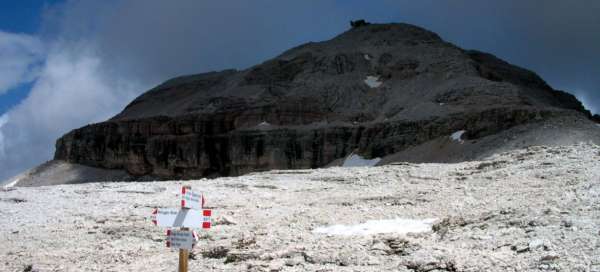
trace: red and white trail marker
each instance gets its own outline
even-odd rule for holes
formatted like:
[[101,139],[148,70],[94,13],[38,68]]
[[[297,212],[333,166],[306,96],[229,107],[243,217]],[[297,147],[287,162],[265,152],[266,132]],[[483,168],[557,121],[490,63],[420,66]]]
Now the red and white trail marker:
[[212,210],[208,209],[200,210],[200,211],[192,209],[182,209],[162,208],[158,208],[153,211],[153,223],[158,226],[172,228],[176,227],[197,228],[209,229],[211,226],[211,218]]
[[192,250],[198,240],[197,234],[192,230],[167,230],[166,246],[175,249],[181,249]]
[[188,188],[184,187],[182,187],[181,200],[181,208],[187,208],[199,210],[202,210],[204,206],[204,202],[205,202],[203,194],[200,192],[195,192]]

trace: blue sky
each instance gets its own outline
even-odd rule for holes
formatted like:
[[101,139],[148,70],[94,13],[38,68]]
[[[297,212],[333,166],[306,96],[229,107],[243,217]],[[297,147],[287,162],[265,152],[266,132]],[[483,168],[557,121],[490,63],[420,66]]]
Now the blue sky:
[[[42,20],[42,14],[45,7],[61,2],[56,0],[48,0],[44,1],[40,0],[20,0],[18,1],[0,1],[0,30],[13,33],[17,33],[36,34],[40,28]],[[32,82],[27,82],[10,89],[0,97],[0,115],[6,112],[12,107],[27,97],[28,93],[32,86]]]
[[9,89],[6,93],[0,96],[0,115],[6,112],[12,107],[20,102],[26,98],[33,84],[30,82],[21,84],[17,87]]
[[66,0],[62,1],[21,0],[17,1],[0,1],[0,181],[52,158],[56,139],[70,130],[88,124],[105,120],[117,113],[134,98],[153,86],[174,76],[232,68],[242,69],[264,61],[302,43],[329,39],[349,28],[349,20],[363,18],[372,22],[403,22],[417,25],[438,33],[444,39],[466,49],[476,49],[494,54],[503,59],[536,72],[553,87],[573,93],[594,113],[600,109],[600,0],[565,1],[561,0],[530,1],[516,0],[491,1],[469,0],[369,0],[312,0],[292,1],[270,0],[228,0],[210,1],[188,0],[169,1],[159,0],[106,0],[98,1]]
[[21,0],[17,1],[0,1],[0,29],[10,32],[25,33],[35,33],[39,28],[41,21],[42,10],[48,5],[59,1],[25,0]]

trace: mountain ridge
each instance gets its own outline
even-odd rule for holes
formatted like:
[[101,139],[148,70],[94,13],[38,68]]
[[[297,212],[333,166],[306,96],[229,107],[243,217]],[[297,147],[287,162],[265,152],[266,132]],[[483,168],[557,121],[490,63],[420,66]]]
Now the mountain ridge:
[[[591,115],[573,95],[553,89],[534,72],[513,65],[487,53],[463,49],[444,41],[436,33],[408,24],[371,24],[353,28],[327,41],[306,43],[286,51],[274,58],[244,70],[227,70],[179,77],[166,81],[135,99],[123,111],[107,121],[73,130],[57,140],[55,160],[112,170],[122,169],[134,177],[155,177],[159,179],[182,179],[236,175],[273,169],[292,169],[324,167],[354,152],[368,158],[393,157],[406,150],[447,136],[457,131],[465,130],[464,139],[472,141],[500,133],[510,128],[570,116],[582,123],[587,131],[593,131]],[[457,157],[464,160],[477,159],[484,151]],[[597,140],[597,133],[593,132],[579,139]],[[399,156],[410,162],[411,157]],[[427,152],[436,153],[441,147]],[[532,141],[522,145],[536,144]]]

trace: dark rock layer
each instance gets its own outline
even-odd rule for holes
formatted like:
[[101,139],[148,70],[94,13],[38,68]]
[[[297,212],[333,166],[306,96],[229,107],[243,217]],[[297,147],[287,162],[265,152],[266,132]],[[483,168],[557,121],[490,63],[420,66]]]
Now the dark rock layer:
[[487,136],[520,124],[535,122],[565,113],[579,112],[582,118],[591,117],[579,101],[568,93],[554,90],[533,72],[514,66],[486,53],[463,50],[442,40],[434,33],[407,24],[374,24],[352,29],[329,41],[306,44],[292,49],[274,59],[242,71],[228,70],[172,79],[140,96],[115,117],[105,122],[86,126],[70,132],[57,141],[55,159],[107,169],[124,169],[133,176],[153,176],[161,178],[194,178],[245,174],[252,171],[322,167],[353,152],[369,157],[384,157],[435,138],[448,135],[458,130],[466,130],[469,140]]

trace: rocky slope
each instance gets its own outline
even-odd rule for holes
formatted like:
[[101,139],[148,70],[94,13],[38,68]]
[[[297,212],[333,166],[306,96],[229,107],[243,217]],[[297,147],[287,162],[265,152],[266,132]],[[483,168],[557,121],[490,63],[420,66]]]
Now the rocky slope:
[[[434,33],[408,24],[373,24],[354,28],[328,41],[308,43],[294,48],[271,60],[242,71],[229,70],[182,77],[170,80],[135,99],[119,114],[108,121],[83,127],[70,132],[57,141],[55,159],[71,163],[106,169],[124,170],[133,177],[192,178],[237,175],[263,170],[313,168],[329,165],[353,152],[368,158],[380,157],[389,162],[397,158],[408,161],[452,161],[479,158],[490,150],[475,150],[452,157],[436,156],[438,150],[430,148],[417,159],[405,152],[411,148],[444,138],[458,131],[465,131],[462,139],[477,140],[500,133],[514,127],[567,116],[589,126],[589,114],[572,95],[553,89],[534,73],[507,63],[489,54],[464,50],[444,41]],[[536,144],[528,141],[520,146]],[[587,138],[597,140],[596,135]]]
[[[190,271],[532,271],[600,271],[600,147],[591,143],[556,147],[537,146],[494,155],[487,160],[448,164],[414,164],[406,163],[367,168],[335,168],[310,170],[280,170],[235,177],[186,181],[194,188],[204,191],[214,216],[213,229],[201,232],[199,245],[193,250]],[[19,187],[0,191],[0,271],[175,271],[178,253],[165,248],[165,230],[152,225],[149,215],[154,207],[176,207],[182,182],[98,183],[27,188]],[[422,222],[417,229],[409,222]]]

